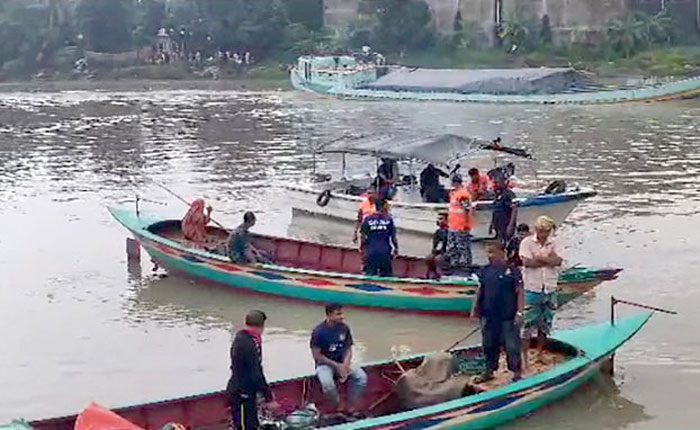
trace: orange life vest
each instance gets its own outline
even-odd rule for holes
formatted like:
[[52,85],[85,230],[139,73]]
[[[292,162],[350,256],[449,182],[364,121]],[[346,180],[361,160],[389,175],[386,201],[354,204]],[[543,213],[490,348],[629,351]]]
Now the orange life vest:
[[452,191],[450,194],[450,202],[448,216],[448,223],[449,229],[457,231],[470,231],[473,227],[473,221],[470,213],[463,205],[464,202],[471,202],[471,194],[464,188],[460,188]]
[[[365,194],[364,195],[359,207],[359,211],[361,211],[363,218],[376,213],[376,207],[373,199],[371,199],[369,195]],[[388,201],[385,201],[385,207],[388,212],[389,209],[389,205]]]
[[490,180],[487,174],[480,173],[478,183],[475,183],[470,181],[468,187],[471,196],[476,200],[480,200],[483,195],[489,190]]

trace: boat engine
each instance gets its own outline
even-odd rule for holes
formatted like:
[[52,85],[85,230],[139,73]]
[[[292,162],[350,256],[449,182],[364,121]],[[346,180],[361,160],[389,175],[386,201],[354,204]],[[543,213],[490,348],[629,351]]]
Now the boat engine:
[[554,180],[545,188],[544,193],[545,194],[558,194],[566,192],[567,188],[567,183],[563,180]]

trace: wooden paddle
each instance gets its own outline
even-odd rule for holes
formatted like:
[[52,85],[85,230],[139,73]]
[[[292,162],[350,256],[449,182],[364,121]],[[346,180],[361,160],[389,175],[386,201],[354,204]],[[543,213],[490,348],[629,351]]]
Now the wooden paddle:
[[[187,205],[191,207],[191,203],[186,200],[182,197],[164,185],[152,179],[150,179],[153,183],[157,185]],[[215,224],[227,232],[228,232],[232,231],[226,227],[211,217],[210,216],[210,220]]]

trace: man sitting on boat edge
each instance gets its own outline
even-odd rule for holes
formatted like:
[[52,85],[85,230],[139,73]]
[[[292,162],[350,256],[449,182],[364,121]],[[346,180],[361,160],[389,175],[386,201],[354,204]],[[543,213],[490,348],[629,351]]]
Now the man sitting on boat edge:
[[264,375],[262,367],[262,335],[267,317],[264,312],[257,310],[249,311],[245,318],[245,328],[237,332],[230,351],[231,365],[231,376],[226,387],[231,411],[232,427],[238,430],[257,430],[259,426],[257,395],[261,393],[266,402],[264,407],[272,412],[279,412],[280,406],[274,401],[273,394]]
[[311,335],[310,346],[316,366],[316,376],[321,384],[322,390],[328,399],[338,410],[342,409],[340,396],[335,383],[335,378],[342,384],[350,378],[352,382],[350,394],[350,404],[347,412],[351,414],[355,413],[358,400],[360,399],[367,385],[367,375],[360,366],[352,363],[352,348],[354,343],[350,329],[344,322],[342,305],[333,303],[326,305],[325,310],[326,319],[315,327]]

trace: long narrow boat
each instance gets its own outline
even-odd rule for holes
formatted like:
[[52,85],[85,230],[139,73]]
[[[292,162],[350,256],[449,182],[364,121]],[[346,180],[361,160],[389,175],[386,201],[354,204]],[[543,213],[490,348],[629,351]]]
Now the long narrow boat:
[[[362,275],[361,258],[358,249],[254,234],[253,242],[256,247],[266,251],[277,264],[243,265],[232,263],[227,256],[217,252],[194,247],[183,238],[179,220],[164,219],[155,214],[139,213],[135,210],[111,208],[110,211],[117,221],[127,228],[157,263],[168,270],[183,273],[188,276],[248,291],[316,302],[336,302],[353,306],[441,313],[469,313],[478,283],[468,278],[432,280],[426,278],[428,268],[424,259],[405,256],[396,257],[393,262],[394,277],[386,278]],[[621,269],[600,269],[572,268],[563,272],[560,279],[559,305],[563,304],[589,291],[604,281],[614,279]],[[224,242],[228,232],[217,228],[209,228],[208,233],[212,241]]]
[[[555,332],[546,350],[559,357],[553,364],[539,372],[525,374],[522,380],[512,383],[505,381],[487,386],[471,385],[469,390],[460,398],[430,406],[409,410],[402,408],[392,378],[397,376],[397,367],[393,360],[369,364],[364,367],[368,375],[368,388],[361,402],[361,410],[365,411],[368,418],[349,423],[326,426],[319,424],[317,428],[340,430],[400,430],[423,429],[465,430],[490,428],[525,415],[566,396],[593,378],[608,361],[615,351],[639,331],[651,317],[651,313],[646,312],[619,319],[613,324],[606,322]],[[182,424],[191,430],[222,430],[227,428],[229,415],[225,392],[222,391],[116,409],[116,413],[146,430],[158,430],[171,421]],[[329,410],[314,375],[274,382],[271,387],[286,414],[313,402],[323,414]],[[35,430],[73,430],[76,416],[65,417],[34,421],[28,424]],[[468,347],[452,352],[456,362],[468,364],[479,359],[480,347]],[[419,366],[425,356],[419,355],[400,360],[402,369],[411,369]]]
[[539,68],[478,70],[424,69],[359,63],[354,57],[302,56],[290,71],[290,79],[293,87],[297,90],[352,100],[396,100],[504,104],[608,104],[659,101],[696,97],[700,94],[700,76],[669,82],[632,86],[605,87],[594,82],[577,86],[577,72],[569,68]]

